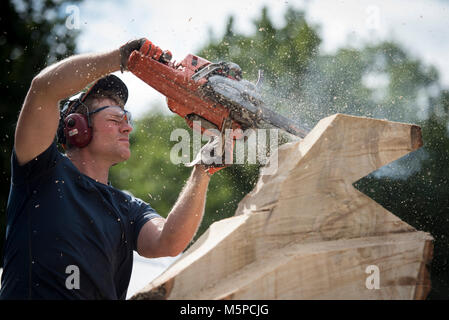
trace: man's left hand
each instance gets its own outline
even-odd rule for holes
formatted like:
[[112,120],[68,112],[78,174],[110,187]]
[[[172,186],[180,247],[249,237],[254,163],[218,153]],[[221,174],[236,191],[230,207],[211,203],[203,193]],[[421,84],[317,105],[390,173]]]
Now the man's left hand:
[[[234,141],[230,141],[226,142],[222,141],[221,136],[212,136],[208,142],[201,148],[195,159],[192,162],[184,164],[189,167],[197,165],[204,167],[204,170],[211,176],[216,172],[232,164],[233,154],[232,156]],[[228,152],[229,156],[225,157]],[[230,162],[225,160],[230,159]],[[225,143],[223,147],[222,143]]]

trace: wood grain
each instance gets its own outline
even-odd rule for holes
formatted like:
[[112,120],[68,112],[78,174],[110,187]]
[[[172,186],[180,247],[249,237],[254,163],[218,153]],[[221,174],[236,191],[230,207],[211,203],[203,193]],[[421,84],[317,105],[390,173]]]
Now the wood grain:
[[[354,188],[353,183],[375,170],[421,147],[422,141],[420,128],[415,125],[337,114],[321,120],[304,139],[282,145],[271,157],[277,157],[278,167],[273,171],[269,163],[262,169],[257,185],[239,204],[235,216],[214,223],[182,257],[156,279],[131,298],[136,299],[161,298],[168,299],[425,299],[430,289],[428,266],[432,257],[432,238],[430,234],[418,231]],[[380,289],[368,289],[364,283],[369,275],[365,271],[368,265],[378,266],[380,273]]]

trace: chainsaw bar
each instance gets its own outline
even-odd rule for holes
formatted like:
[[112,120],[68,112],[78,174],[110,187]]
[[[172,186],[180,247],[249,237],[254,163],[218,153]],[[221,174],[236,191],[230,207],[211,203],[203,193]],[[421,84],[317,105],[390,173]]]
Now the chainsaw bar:
[[248,81],[243,79],[238,81],[230,78],[217,75],[213,75],[208,78],[208,82],[202,87],[202,93],[216,102],[222,104],[230,109],[230,115],[232,119],[238,122],[242,125],[242,129],[255,128],[260,128],[262,122],[270,124],[287,132],[302,138],[306,136],[309,130],[302,127],[295,122],[265,107],[261,96],[257,91],[255,85]]

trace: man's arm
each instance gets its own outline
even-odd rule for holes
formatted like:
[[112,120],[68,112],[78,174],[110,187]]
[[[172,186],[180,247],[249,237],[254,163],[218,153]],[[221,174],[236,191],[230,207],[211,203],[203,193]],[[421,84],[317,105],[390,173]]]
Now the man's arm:
[[16,129],[14,146],[19,164],[25,164],[48,148],[54,139],[58,127],[59,119],[59,113],[58,102],[62,99],[72,95],[78,92],[91,82],[105,75],[120,69],[120,51],[118,49],[110,52],[97,54],[86,54],[73,56],[63,60],[44,69],[33,79],[20,113]]
[[144,225],[139,233],[137,247],[139,255],[149,258],[168,256],[175,256],[182,252],[187,246],[194,236],[202,220],[204,212],[207,189],[210,180],[209,176],[201,165],[196,165],[193,170],[192,173],[178,199],[171,211],[166,219],[160,218],[156,218],[149,221]]

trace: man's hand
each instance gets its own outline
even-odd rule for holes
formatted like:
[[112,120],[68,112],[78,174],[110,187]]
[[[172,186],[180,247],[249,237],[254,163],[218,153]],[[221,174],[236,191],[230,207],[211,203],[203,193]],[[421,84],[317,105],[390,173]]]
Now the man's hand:
[[153,44],[152,42],[145,38],[140,38],[142,39],[134,40],[130,41],[120,47],[121,67],[121,71],[128,70],[127,67],[128,61],[130,56],[133,51],[140,51],[143,55],[148,56],[154,59],[163,63],[167,63],[171,60],[172,56],[171,52],[167,50],[164,51],[159,47]]
[[[160,218],[151,219],[142,227],[138,236],[137,249],[139,255],[150,258],[169,256],[177,256],[185,249],[192,240],[203,218],[206,200],[206,196],[208,185],[210,181],[210,176],[207,172],[204,165],[200,164],[195,164],[190,176],[176,202],[166,219]],[[218,170],[222,168],[209,168]]]
[[219,136],[212,136],[208,142],[201,148],[195,159],[191,162],[184,165],[190,167],[197,165],[203,167],[206,172],[211,176],[216,172],[232,164],[233,152],[233,148],[234,140],[224,142]]
[[139,51],[140,49],[147,39],[143,38],[141,38],[141,39],[128,41],[128,42],[120,47],[120,57],[121,71],[127,70],[127,65],[129,57],[133,51]]

